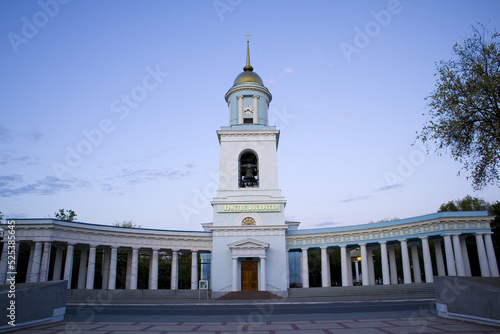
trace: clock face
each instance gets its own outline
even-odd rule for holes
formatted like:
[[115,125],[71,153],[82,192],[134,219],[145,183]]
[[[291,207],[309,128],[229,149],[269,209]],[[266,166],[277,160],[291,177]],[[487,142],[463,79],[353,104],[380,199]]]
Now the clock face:
[[253,107],[251,106],[244,106],[243,109],[243,113],[248,116],[248,115],[252,115],[253,113]]

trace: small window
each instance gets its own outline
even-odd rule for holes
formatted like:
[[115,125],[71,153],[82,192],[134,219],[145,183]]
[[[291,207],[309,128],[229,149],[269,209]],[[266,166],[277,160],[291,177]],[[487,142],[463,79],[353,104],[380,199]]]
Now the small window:
[[253,124],[253,118],[244,118],[244,123],[247,124]]
[[239,188],[245,188],[258,187],[259,185],[258,160],[257,155],[252,151],[247,150],[241,153],[239,161]]

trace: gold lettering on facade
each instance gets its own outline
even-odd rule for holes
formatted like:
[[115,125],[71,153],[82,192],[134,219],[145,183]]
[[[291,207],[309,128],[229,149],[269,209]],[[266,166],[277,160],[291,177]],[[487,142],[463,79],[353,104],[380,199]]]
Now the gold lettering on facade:
[[281,204],[242,204],[240,205],[217,205],[217,211],[220,212],[235,213],[244,212],[281,212]]

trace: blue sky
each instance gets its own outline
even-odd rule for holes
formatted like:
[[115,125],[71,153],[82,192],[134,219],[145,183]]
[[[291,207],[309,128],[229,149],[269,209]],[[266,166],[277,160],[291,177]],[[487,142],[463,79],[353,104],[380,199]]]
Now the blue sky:
[[209,1],[0,1],[0,172],[0,210],[9,218],[50,218],[61,208],[75,210],[79,221],[102,224],[132,220],[143,227],[201,231],[200,223],[212,221],[210,201],[217,187],[219,146],[215,131],[229,122],[224,96],[245,64],[246,34],[250,33],[252,65],[273,95],[270,111],[272,123],[281,130],[278,154],[280,186],[287,201],[286,219],[302,222],[302,228],[360,224],[391,217],[405,218],[435,212],[442,203],[471,194],[492,202],[500,199],[498,187],[492,186],[475,193],[460,166],[447,155],[427,154],[425,146],[414,145],[417,134],[427,119],[425,98],[435,89],[435,62],[450,58],[452,46],[471,34],[471,25],[481,22],[491,31],[500,27],[500,1],[279,1],[231,0]]

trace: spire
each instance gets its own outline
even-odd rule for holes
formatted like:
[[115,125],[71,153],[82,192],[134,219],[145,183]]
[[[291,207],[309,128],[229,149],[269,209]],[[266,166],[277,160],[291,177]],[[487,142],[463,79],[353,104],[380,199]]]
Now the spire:
[[248,39],[250,35],[247,32],[247,54],[246,65],[243,69],[245,70],[243,71],[253,71],[253,67],[250,64],[250,58],[249,43],[249,39]]

